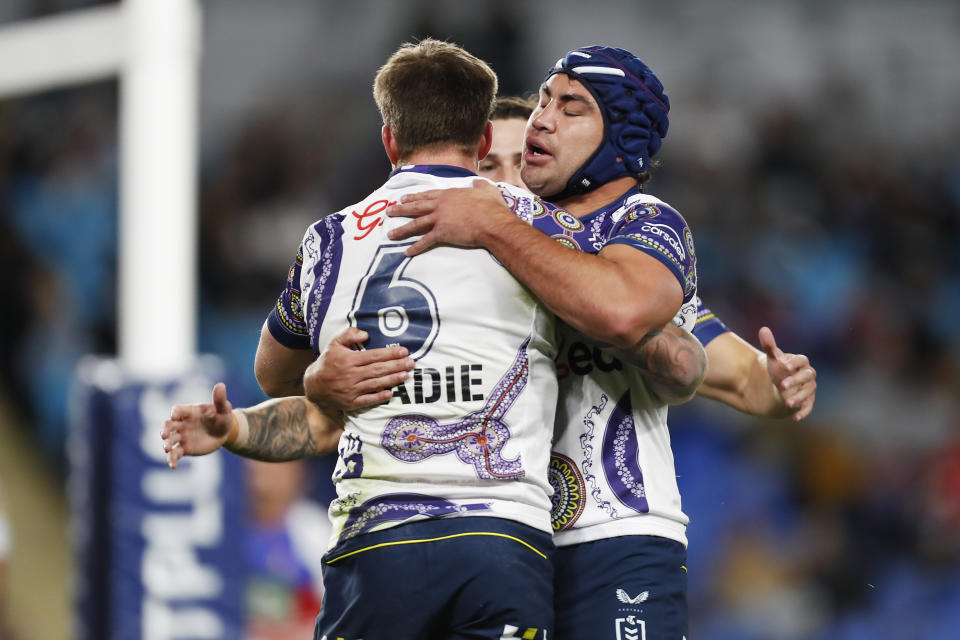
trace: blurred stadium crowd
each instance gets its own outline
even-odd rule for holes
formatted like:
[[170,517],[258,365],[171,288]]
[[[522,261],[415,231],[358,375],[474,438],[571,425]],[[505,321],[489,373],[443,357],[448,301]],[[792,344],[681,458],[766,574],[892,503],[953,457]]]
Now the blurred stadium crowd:
[[[823,89],[822,101],[767,100],[735,135],[737,153],[694,153],[694,146],[666,144],[650,190],[678,207],[695,230],[702,297],[730,327],[754,343],[759,326],[771,326],[784,350],[807,354],[818,371],[819,396],[812,417],[799,425],[753,420],[701,400],[670,412],[674,449],[689,528],[691,636],[705,640],[951,638],[960,627],[960,337],[960,117],[939,144],[869,137],[857,120],[866,89],[851,76]],[[0,290],[5,310],[0,317],[0,398],[13,405],[56,471],[62,471],[70,378],[81,354],[114,352],[117,206],[117,85],[106,83],[0,102]],[[231,394],[237,402],[260,399],[250,372],[258,328],[279,291],[302,230],[310,221],[380,184],[388,168],[376,135],[350,136],[358,128],[377,133],[371,104],[358,107],[370,72],[345,79],[265,99],[221,139],[203,145],[200,203],[201,351],[220,354],[244,376]],[[479,35],[442,33],[493,62],[507,93],[536,88],[507,63],[517,35],[503,28]],[[714,123],[673,120],[672,127],[691,130]],[[643,43],[613,43],[629,45],[644,58]]]

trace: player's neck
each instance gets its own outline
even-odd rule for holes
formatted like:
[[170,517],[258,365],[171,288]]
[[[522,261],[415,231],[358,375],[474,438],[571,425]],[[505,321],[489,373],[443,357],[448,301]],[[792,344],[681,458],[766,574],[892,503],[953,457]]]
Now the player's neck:
[[460,149],[450,147],[439,149],[427,149],[415,152],[402,159],[398,166],[415,165],[444,165],[460,167],[474,172],[478,171],[478,160],[476,154],[466,154]]
[[625,176],[611,181],[587,193],[575,195],[552,203],[579,217],[589,214],[616,201],[631,189],[635,187],[637,183],[635,179],[629,176]]

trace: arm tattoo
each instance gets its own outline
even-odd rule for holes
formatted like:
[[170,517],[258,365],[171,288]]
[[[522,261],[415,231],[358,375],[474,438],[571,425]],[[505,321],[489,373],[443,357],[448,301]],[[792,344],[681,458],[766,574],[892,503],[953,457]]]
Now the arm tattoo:
[[637,363],[650,381],[656,385],[658,394],[662,399],[673,398],[686,398],[693,394],[705,374],[706,361],[701,350],[687,339],[668,333],[657,332],[649,334],[640,343],[641,351],[647,356]]
[[265,461],[287,461],[305,457],[316,453],[316,444],[312,435],[308,421],[306,400],[300,396],[275,400],[265,403],[258,409],[245,411],[249,426],[249,436],[247,443],[232,450],[239,455]]

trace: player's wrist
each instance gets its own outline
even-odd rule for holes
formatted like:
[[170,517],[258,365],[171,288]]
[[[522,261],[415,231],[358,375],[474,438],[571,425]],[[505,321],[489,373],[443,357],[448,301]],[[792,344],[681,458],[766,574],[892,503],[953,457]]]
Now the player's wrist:
[[497,251],[509,250],[510,244],[515,237],[517,233],[523,233],[522,227],[529,227],[529,225],[519,218],[505,205],[498,205],[495,209],[491,206],[491,211],[474,217],[480,224],[477,234],[479,245],[497,255]]
[[245,413],[240,408],[232,410],[233,420],[231,427],[223,444],[224,448],[233,451],[246,445],[249,439],[249,424]]

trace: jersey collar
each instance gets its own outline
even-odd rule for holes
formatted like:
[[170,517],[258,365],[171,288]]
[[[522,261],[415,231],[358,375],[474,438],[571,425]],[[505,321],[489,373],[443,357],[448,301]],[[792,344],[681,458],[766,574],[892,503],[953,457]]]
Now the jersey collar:
[[390,178],[400,173],[406,173],[411,172],[428,174],[438,177],[465,177],[476,176],[477,174],[467,169],[460,167],[448,165],[403,165],[394,170],[390,174]]

